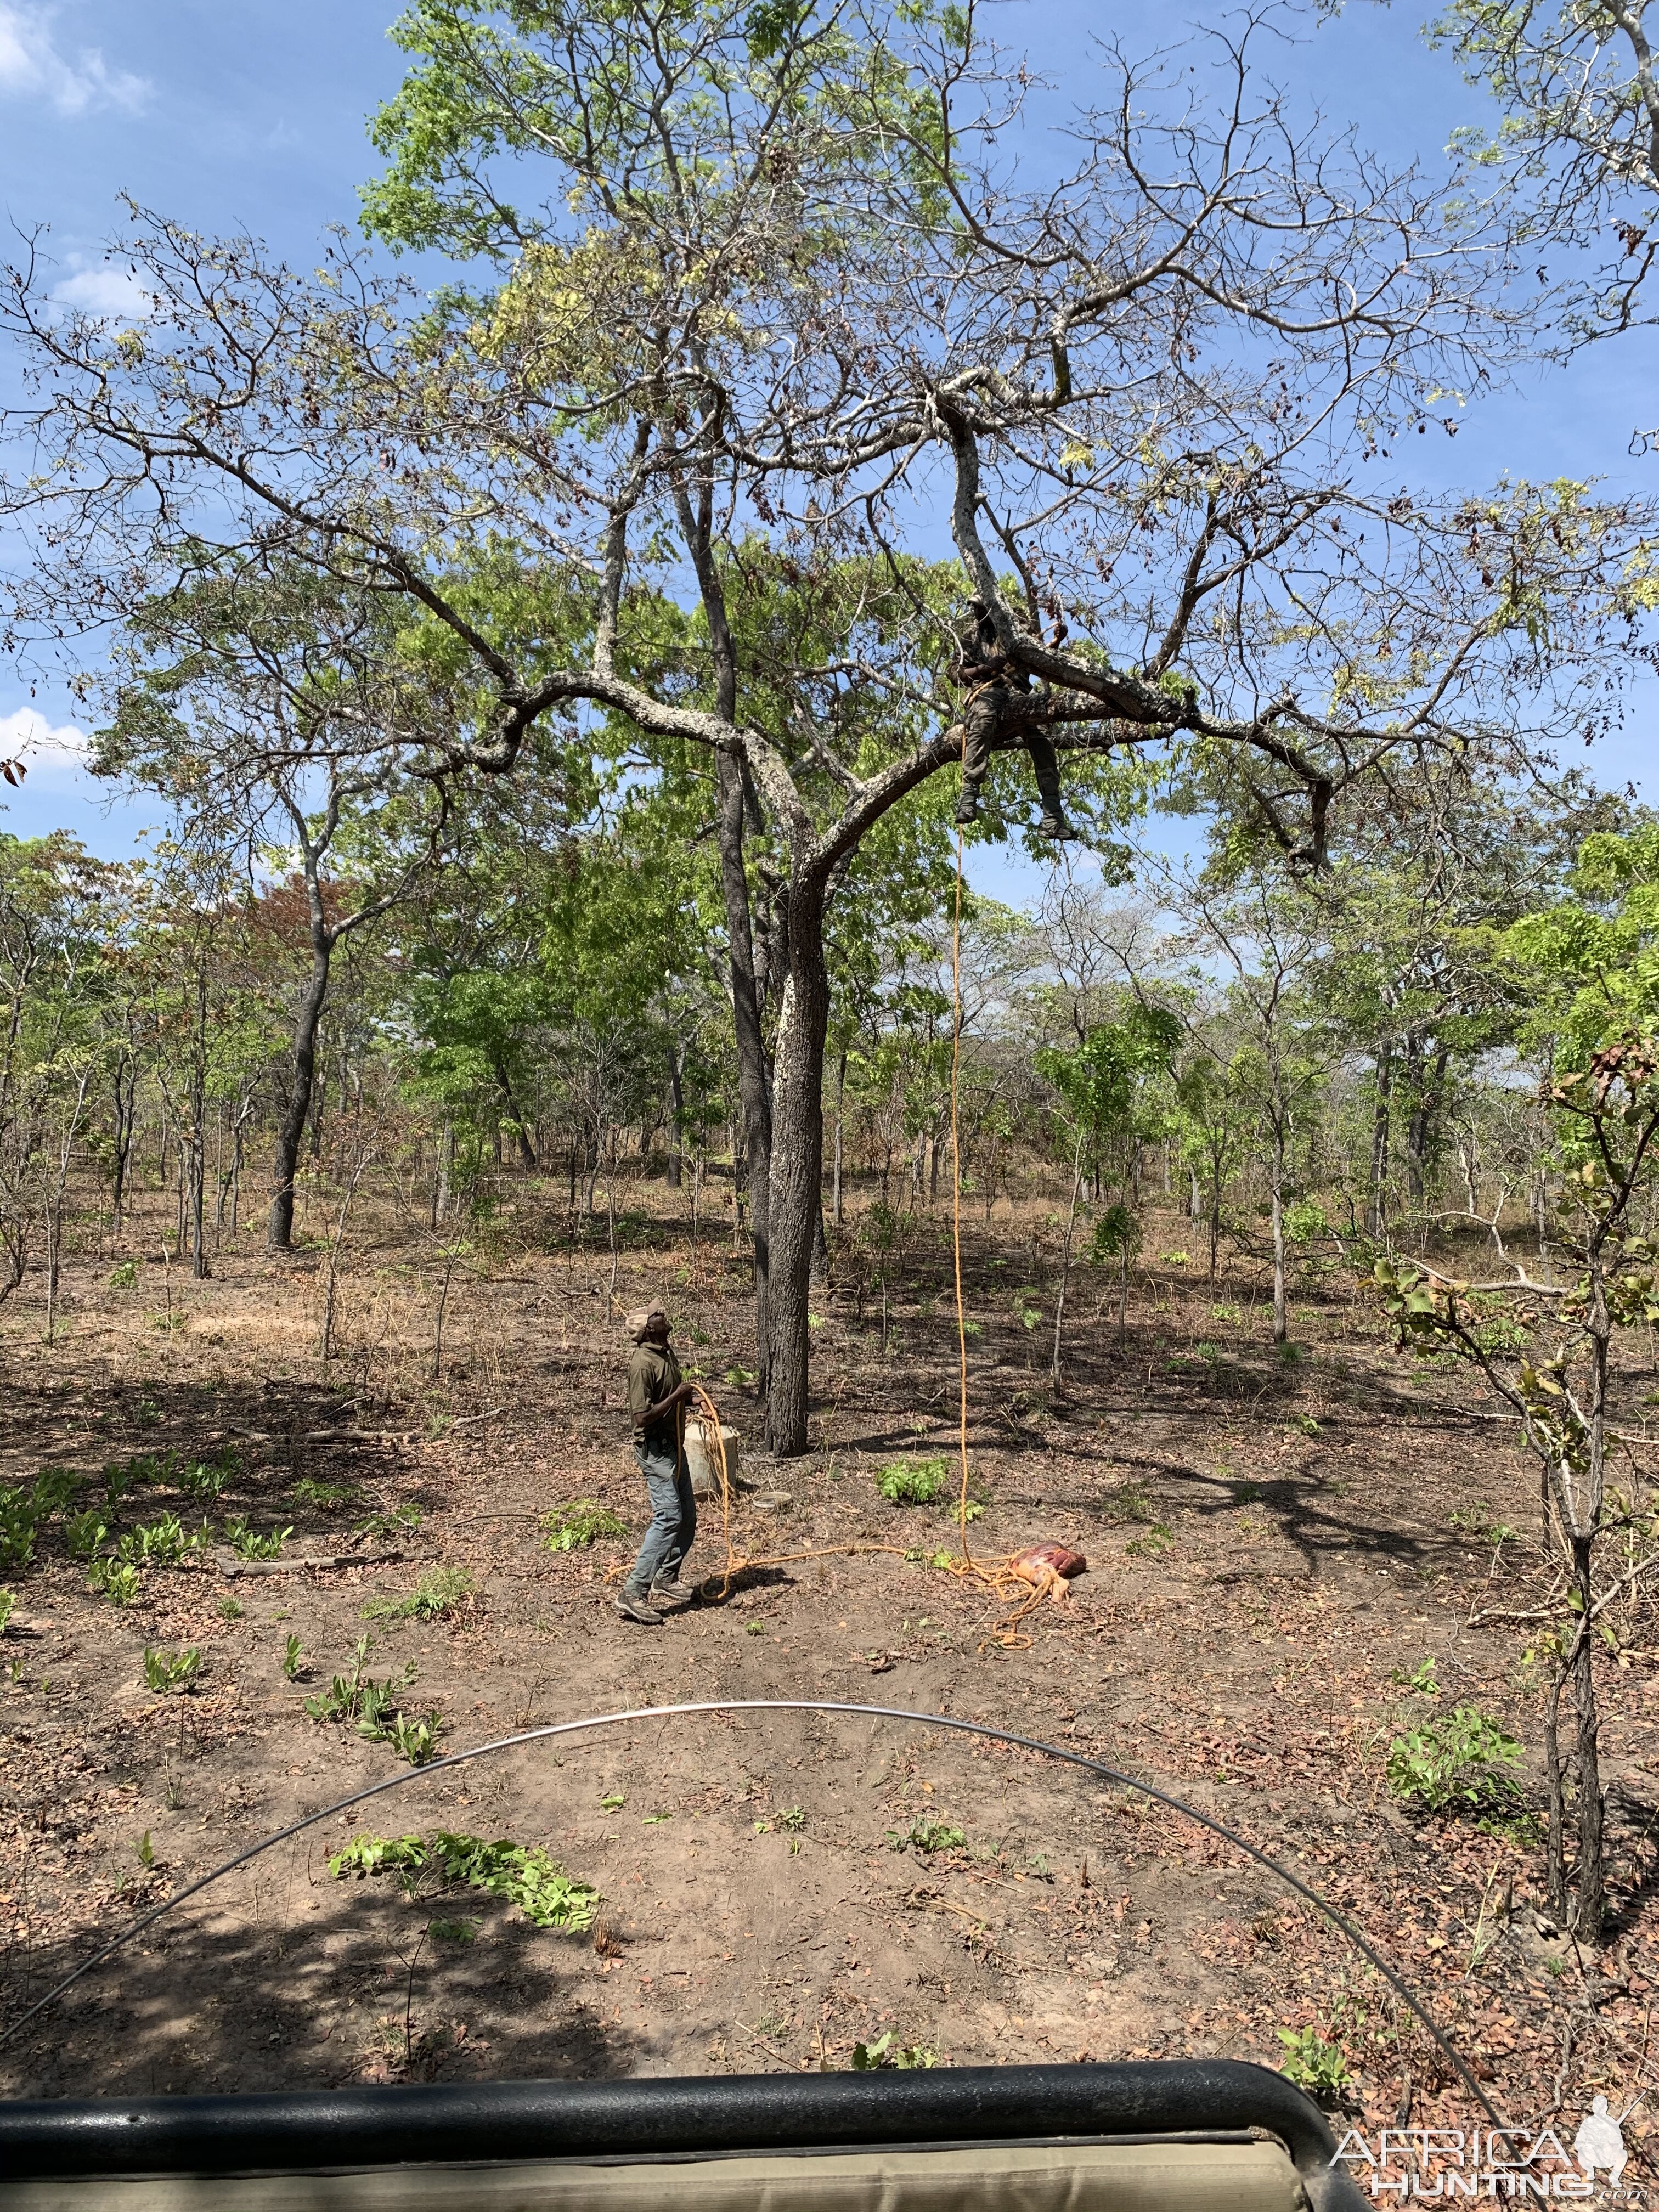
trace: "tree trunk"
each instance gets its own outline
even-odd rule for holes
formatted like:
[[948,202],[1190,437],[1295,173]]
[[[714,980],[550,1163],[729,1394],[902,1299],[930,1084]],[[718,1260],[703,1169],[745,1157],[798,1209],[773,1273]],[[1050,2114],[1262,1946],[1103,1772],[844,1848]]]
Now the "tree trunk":
[[319,942],[313,933],[312,969],[296,1015],[293,1044],[293,1067],[289,1097],[278,1133],[273,1173],[273,1187],[267,1237],[268,1249],[275,1252],[291,1249],[295,1210],[295,1178],[315,1086],[317,1041],[330,979],[332,939],[325,937]]
[[[836,1109],[834,1139],[832,1196],[832,1221],[839,1227],[842,1219],[843,1133],[845,1080],[848,1054],[843,1051],[839,1059]],[[937,1156],[935,1161],[935,1176],[937,1173]]]
[[1285,1139],[1282,1119],[1275,1121],[1273,1177],[1271,1195],[1273,1267],[1273,1338],[1275,1345],[1283,1345],[1287,1340],[1286,1278],[1283,1194],[1285,1158]]
[[1413,1209],[1421,1209],[1425,1197],[1424,1151],[1426,1126],[1421,1042],[1413,1036],[1407,1041],[1407,1092],[1409,1106],[1407,1122],[1406,1152],[1407,1196]]
[[[742,771],[738,763],[723,752],[717,757],[718,817],[722,891],[726,921],[743,1139],[755,1273],[757,1358],[762,1397],[769,1390],[769,1289],[773,1267],[770,1192],[773,1142],[773,1108],[755,966],[752,920],[744,856],[744,796]],[[738,1167],[734,1149],[734,1185]]]
[[453,1123],[446,1120],[441,1131],[434,1189],[434,1223],[447,1218],[452,1205],[455,1144]]
[[497,1089],[507,1109],[507,1116],[514,1129],[520,1164],[533,1170],[539,1164],[518,1103],[509,1073],[504,1063],[497,1060],[493,1069]]
[[189,1146],[189,1217],[192,1277],[200,1281],[209,1275],[204,1235],[204,1188],[206,1175],[205,1114],[204,1080],[199,1072],[193,1085],[191,1103],[191,1125]]
[[682,1187],[684,1097],[682,1079],[683,1052],[678,1042],[670,1051],[668,1057],[669,1143],[665,1182],[667,1188],[677,1190]]
[[1057,1390],[1062,1382],[1062,1329],[1068,1286],[1073,1237],[1084,1176],[1083,1154],[1085,1133],[1080,1129],[1077,1139],[1070,1204],[1062,1249],[1060,1274],[1056,1304],[1050,1370],[1051,1380]]
[[1605,1910],[1604,1800],[1599,1770],[1599,1722],[1594,1680],[1592,1634],[1588,1625],[1592,1605],[1591,1560],[1594,1536],[1574,1534],[1571,1546],[1574,1577],[1580,1608],[1577,1650],[1572,1671],[1576,1713],[1577,1863],[1571,1926],[1580,1942],[1599,1943]]
[[114,1107],[112,1210],[114,1223],[119,1222],[125,1203],[130,1158],[135,1130],[137,1065],[136,1059],[118,1062],[113,1079]]
[[1444,1086],[1449,1053],[1443,1049],[1434,1058],[1431,1074],[1420,1066],[1407,1135],[1408,1176],[1414,1206],[1422,1206],[1426,1194],[1426,1174],[1437,1118]]
[[1393,1056],[1391,1046],[1384,1045],[1376,1055],[1376,1077],[1372,1127],[1370,1168],[1370,1195],[1368,1214],[1369,1233],[1378,1239],[1385,1234],[1386,1218],[1385,1189],[1389,1160]]
[[1218,1154],[1212,1159],[1210,1203],[1208,1212],[1208,1282],[1212,1291],[1216,1285],[1218,1271],[1222,1183],[1222,1163]]
[[823,901],[821,887],[810,884],[791,890],[787,933],[788,955],[777,1031],[769,1188],[770,1267],[768,1297],[769,1372],[765,1438],[769,1449],[781,1457],[807,1449],[809,1338],[808,1299],[815,1227],[821,1217],[823,1056],[829,1012],[829,986],[823,945]]

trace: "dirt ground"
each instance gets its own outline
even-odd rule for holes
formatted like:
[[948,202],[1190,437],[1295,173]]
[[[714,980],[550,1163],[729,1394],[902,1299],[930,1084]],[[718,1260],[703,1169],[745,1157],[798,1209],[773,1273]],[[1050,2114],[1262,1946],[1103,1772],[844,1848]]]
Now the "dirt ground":
[[[573,1242],[555,1190],[528,1190],[450,1283],[441,1378],[429,1379],[441,1260],[362,1231],[335,1290],[336,1358],[316,1356],[327,1261],[315,1246],[276,1262],[246,1234],[199,1285],[149,1259],[123,1288],[118,1262],[160,1246],[143,1230],[70,1266],[55,1344],[32,1287],[0,1310],[1,1475],[76,1469],[94,1504],[109,1465],[161,1466],[109,1516],[124,1530],[170,1509],[200,1524],[179,1469],[234,1453],[213,1518],[293,1530],[285,1553],[353,1557],[343,1567],[228,1575],[222,1552],[144,1571],[130,1605],[93,1594],[59,1514],[41,1529],[3,1644],[0,2017],[8,2024],[111,1933],[262,1835],[393,1776],[402,1786],[280,1844],[155,1925],[0,2048],[4,2091],[48,2097],[439,2079],[842,2068],[882,2033],[945,2064],[1192,2054],[1283,2061],[1279,2030],[1316,2026],[1347,2053],[1343,2109],[1370,2124],[1480,2118],[1432,2045],[1348,1946],[1268,1873],[1183,1817],[1040,1754],[885,1718],[785,1712],[634,1721],[430,1774],[305,1708],[370,1633],[374,1676],[414,1674],[403,1709],[441,1712],[446,1753],[536,1725],[679,1700],[790,1698],[891,1705],[991,1723],[1105,1761],[1177,1793],[1272,1852],[1348,1912],[1433,2010],[1506,2118],[1579,2118],[1599,2090],[1620,2111],[1647,2082],[1655,1957],[1656,1654],[1642,1613],[1602,1664],[1615,1915],[1599,1956],[1547,1930],[1536,1835],[1402,1812],[1384,1784],[1388,1743],[1432,1708],[1408,1680],[1431,1657],[1445,1702],[1476,1702],[1522,1739],[1528,1797],[1540,1803],[1538,1696],[1522,1653],[1541,1585],[1535,1478],[1461,1376],[1395,1356],[1364,1295],[1338,1275],[1297,1293],[1295,1359],[1273,1356],[1261,1282],[1244,1263],[1212,1290],[1188,1223],[1157,1222],[1121,1336],[1109,1292],[1083,1285],[1060,1394],[1046,1378],[1054,1237],[1034,1209],[968,1224],[975,1553],[988,1559],[1049,1537],[1085,1552],[1090,1570],[1009,1649],[1004,1606],[927,1558],[957,1545],[950,1506],[890,1506],[875,1486],[882,1468],[952,1449],[956,1384],[947,1220],[917,1213],[895,1271],[884,1351],[878,1293],[826,1289],[816,1298],[813,1453],[775,1468],[750,1457],[730,1533],[748,1558],[865,1542],[894,1546],[760,1569],[654,1632],[623,1623],[611,1603],[646,1516],[621,1408],[625,1346],[608,1313],[604,1224]],[[630,1189],[617,1310],[662,1293],[682,1352],[752,1438],[749,1283],[728,1239],[693,1250],[668,1193]],[[444,1830],[540,1847],[604,1899],[592,1930],[544,1929],[476,1890],[408,1904],[390,1880],[331,1880],[326,1862],[354,1838]],[[363,1617],[436,1565],[470,1570],[477,1593],[433,1621]],[[575,1497],[601,1501],[635,1534],[552,1554],[540,1516]],[[204,1656],[196,1685],[169,1695],[145,1686],[144,1650],[194,1645]],[[725,1559],[717,1514],[707,1515],[693,1565],[709,1574]],[[1634,2175],[1651,2166],[1646,2104],[1626,2124]]]

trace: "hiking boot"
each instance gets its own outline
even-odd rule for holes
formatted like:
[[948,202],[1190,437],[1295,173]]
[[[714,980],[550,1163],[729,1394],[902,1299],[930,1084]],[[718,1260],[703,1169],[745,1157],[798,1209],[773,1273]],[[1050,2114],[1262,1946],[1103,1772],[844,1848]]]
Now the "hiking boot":
[[672,1577],[659,1577],[652,1584],[649,1595],[652,1604],[666,1603],[681,1606],[691,1603],[696,1594],[696,1586],[686,1583],[677,1574]]
[[642,1625],[659,1626],[663,1625],[663,1616],[653,1609],[641,1595],[624,1588],[618,1594],[615,1601],[617,1613],[623,1618]]
[[1077,834],[1063,814],[1045,810],[1037,824],[1037,833],[1042,836],[1054,842],[1074,842]]
[[958,799],[954,814],[954,822],[959,826],[970,826],[977,821],[979,810],[977,790],[964,785]]

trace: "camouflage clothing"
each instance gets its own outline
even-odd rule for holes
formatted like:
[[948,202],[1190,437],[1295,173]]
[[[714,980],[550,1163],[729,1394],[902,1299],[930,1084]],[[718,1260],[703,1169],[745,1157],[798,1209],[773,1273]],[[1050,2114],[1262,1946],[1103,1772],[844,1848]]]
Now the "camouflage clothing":
[[[981,788],[989,769],[992,747],[1005,721],[1029,701],[1029,678],[1009,663],[998,645],[990,619],[971,601],[969,617],[957,634],[961,654],[960,677],[965,687],[961,718],[964,732],[962,795],[956,818],[968,823],[976,818]],[[1070,836],[1064,814],[1056,754],[1047,733],[1034,730],[1021,733],[1020,742],[1030,757],[1043,810],[1042,827],[1052,834]]]

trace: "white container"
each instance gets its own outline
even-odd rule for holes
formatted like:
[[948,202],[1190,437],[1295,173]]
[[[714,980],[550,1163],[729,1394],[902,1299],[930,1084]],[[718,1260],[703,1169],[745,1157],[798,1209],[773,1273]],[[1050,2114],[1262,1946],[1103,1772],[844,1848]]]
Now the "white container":
[[[703,1419],[693,1417],[686,1419],[684,1429],[684,1451],[694,1496],[699,1499],[719,1498],[720,1489],[719,1452]],[[727,1481],[733,1497],[738,1490],[741,1458],[741,1440],[736,1432],[722,1425],[719,1435],[724,1446]]]

